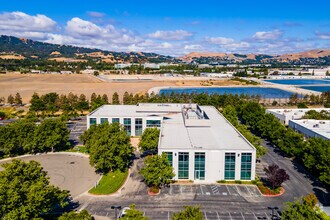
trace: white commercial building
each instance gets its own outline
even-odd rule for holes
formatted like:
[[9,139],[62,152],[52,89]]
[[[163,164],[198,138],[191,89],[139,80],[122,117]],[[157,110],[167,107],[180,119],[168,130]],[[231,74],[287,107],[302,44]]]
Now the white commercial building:
[[114,64],[115,69],[121,69],[130,67],[133,65],[130,63],[116,63],[118,64]]
[[283,124],[287,125],[289,124],[289,120],[295,120],[302,119],[302,118],[305,114],[307,112],[311,110],[314,110],[318,112],[325,111],[326,111],[330,112],[330,108],[309,108],[301,109],[295,108],[297,109],[267,109],[266,112],[272,114],[282,122]]
[[314,137],[323,139],[328,140],[330,139],[330,121],[328,120],[321,120],[307,119],[304,119],[300,120],[290,120],[289,122],[289,126],[297,132],[303,134],[305,137],[310,138]]
[[191,180],[198,182],[211,183],[220,180],[255,180],[255,172],[256,150],[214,107],[208,106],[199,106],[195,104],[166,104],[144,103],[136,105],[105,105],[90,113],[87,117],[87,128],[94,124],[119,122],[131,136],[140,136],[146,127],[158,127],[160,130],[158,149],[158,154],[166,153],[175,172],[174,180]]

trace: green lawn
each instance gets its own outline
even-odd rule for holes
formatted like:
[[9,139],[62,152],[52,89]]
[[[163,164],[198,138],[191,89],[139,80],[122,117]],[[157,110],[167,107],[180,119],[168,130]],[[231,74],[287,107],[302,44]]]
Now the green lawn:
[[98,186],[97,187],[93,187],[90,191],[89,189],[89,193],[100,195],[105,195],[113,193],[117,191],[124,183],[128,175],[128,171],[123,172],[119,171],[114,171],[116,172],[110,172],[104,175],[103,176],[100,181]]

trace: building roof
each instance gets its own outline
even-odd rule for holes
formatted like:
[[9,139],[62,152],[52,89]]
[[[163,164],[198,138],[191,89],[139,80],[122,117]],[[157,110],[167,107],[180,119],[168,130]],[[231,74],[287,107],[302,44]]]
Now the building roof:
[[308,119],[304,119],[302,120],[290,120],[290,121],[303,127],[322,136],[327,139],[330,139],[330,121],[328,120],[320,120]]
[[104,105],[89,114],[88,117],[157,117],[162,118],[161,133],[159,143],[159,149],[194,149],[225,150],[256,150],[253,146],[212,106],[199,106],[195,104],[141,103],[137,105]]
[[209,126],[205,125],[199,126],[185,126],[184,118],[179,114],[172,115],[163,121],[159,145],[159,149],[177,149],[188,150],[192,149],[197,150],[206,150],[204,149],[213,150],[256,150],[232,125],[213,107],[209,106],[200,106],[201,110],[203,110],[209,119]]

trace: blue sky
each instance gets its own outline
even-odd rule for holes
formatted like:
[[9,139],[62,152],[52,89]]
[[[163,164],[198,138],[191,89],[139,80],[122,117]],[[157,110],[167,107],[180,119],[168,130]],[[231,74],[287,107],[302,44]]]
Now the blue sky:
[[167,55],[181,56],[194,51],[200,52],[255,53],[279,54],[303,51],[318,48],[330,48],[330,2],[325,0],[306,1],[302,0],[253,1],[241,0],[224,1],[220,0],[188,1],[153,1],[131,0],[97,0],[89,1],[65,0],[49,1],[33,0],[28,1],[12,0],[1,4],[0,9],[0,34],[24,37],[51,43],[68,44],[118,51],[137,51],[154,52]]

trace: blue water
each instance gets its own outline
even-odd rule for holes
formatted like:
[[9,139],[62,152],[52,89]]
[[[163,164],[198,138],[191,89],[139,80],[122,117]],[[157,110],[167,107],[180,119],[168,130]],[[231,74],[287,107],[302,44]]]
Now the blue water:
[[276,80],[265,80],[266,82],[270,82],[279,84],[290,85],[305,85],[322,84],[330,84],[330,80],[312,79],[278,79]]
[[235,94],[260,95],[263,99],[263,97],[268,98],[288,98],[294,93],[283,90],[274,88],[251,87],[219,87],[215,88],[213,87],[211,88],[173,88],[161,89],[159,93],[160,94],[171,94],[172,92],[181,94],[184,93],[196,93],[221,94]]
[[306,89],[314,91],[321,92],[330,91],[330,86],[301,86],[300,88]]

